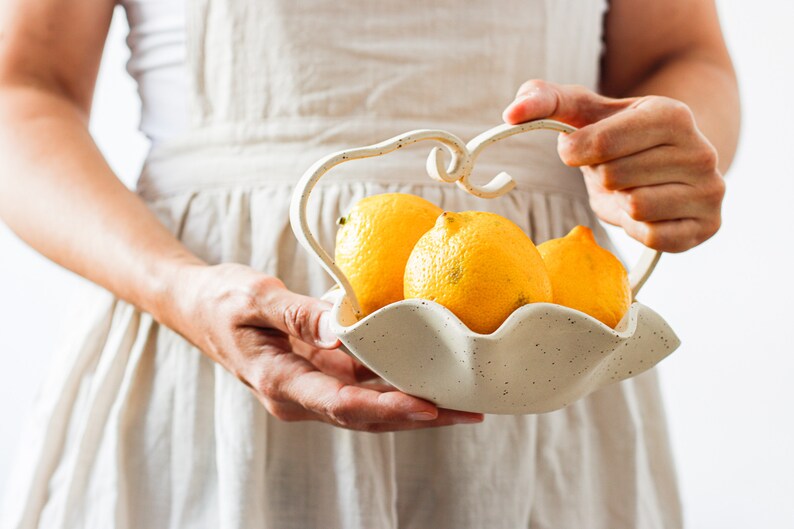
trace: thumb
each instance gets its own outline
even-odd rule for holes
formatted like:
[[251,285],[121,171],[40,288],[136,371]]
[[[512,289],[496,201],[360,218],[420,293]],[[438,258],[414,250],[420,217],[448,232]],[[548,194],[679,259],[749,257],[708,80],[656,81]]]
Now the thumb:
[[266,298],[260,301],[260,313],[264,326],[277,329],[316,347],[326,349],[333,349],[339,347],[339,339],[333,332],[331,328],[331,304],[308,296],[300,295],[283,288],[270,290]]
[[550,83],[540,80],[531,80],[524,83],[519,90],[514,101],[508,105],[503,114],[504,121],[512,125],[539,119],[555,119],[577,127],[582,127],[599,121],[631,105],[636,99],[615,99],[603,96],[579,85],[565,85]]

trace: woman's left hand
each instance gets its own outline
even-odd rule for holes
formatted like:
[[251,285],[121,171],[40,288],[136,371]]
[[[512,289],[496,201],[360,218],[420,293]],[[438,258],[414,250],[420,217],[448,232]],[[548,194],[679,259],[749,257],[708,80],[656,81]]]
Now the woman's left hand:
[[565,164],[582,168],[591,206],[599,218],[610,224],[621,226],[629,235],[649,247],[666,252],[683,252],[701,243],[716,233],[721,223],[721,206],[725,190],[724,180],[717,167],[717,151],[699,130],[689,107],[680,101],[658,96],[613,99],[595,93],[581,86],[554,84],[532,79],[522,85],[515,99],[504,112],[504,121],[513,124],[544,118],[559,120],[580,128],[575,133],[559,135],[558,153]]

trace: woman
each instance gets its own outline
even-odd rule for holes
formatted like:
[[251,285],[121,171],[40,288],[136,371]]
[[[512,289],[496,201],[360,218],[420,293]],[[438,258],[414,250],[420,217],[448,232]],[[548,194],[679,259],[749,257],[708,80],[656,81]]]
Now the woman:
[[333,245],[334,219],[362,196],[391,191],[417,193],[450,210],[491,209],[509,217],[540,242],[579,224],[590,225],[607,245],[596,216],[655,249],[684,252],[719,229],[724,173],[734,152],[738,126],[737,88],[712,1],[647,3],[634,0],[513,1],[462,6],[452,2],[430,3],[222,0],[152,2],[124,0],[131,23],[132,70],[144,103],[142,128],[154,141],[136,195],[118,183],[86,131],[93,86],[114,2],[8,1],[1,20],[0,59],[0,215],[20,237],[46,256],[106,288],[113,295],[98,303],[78,339],[57,356],[59,365],[42,393],[6,503],[7,527],[260,527],[285,528],[680,527],[681,514],[655,372],[610,386],[557,412],[536,416],[489,416],[438,409],[430,403],[381,386],[361,384],[372,375],[341,353],[327,323],[327,305],[315,298],[330,285],[327,277],[294,242],[286,220],[292,183],[315,159],[340,148],[365,145],[417,127],[445,128],[466,139],[494,125],[502,110],[510,124],[548,116],[583,128],[569,136],[515,139],[480,169],[509,171],[520,185],[507,199],[485,202],[423,177],[421,148],[380,162],[348,164],[319,192],[312,226],[326,247]]

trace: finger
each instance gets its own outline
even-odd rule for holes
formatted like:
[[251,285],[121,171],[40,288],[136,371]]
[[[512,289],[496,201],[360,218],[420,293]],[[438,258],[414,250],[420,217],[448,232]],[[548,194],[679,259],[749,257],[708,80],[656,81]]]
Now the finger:
[[595,213],[599,219],[614,226],[621,226],[622,217],[625,213],[622,209],[621,205],[612,192],[594,193],[588,190],[590,207]]
[[277,329],[305,342],[324,349],[334,349],[338,347],[340,342],[330,327],[331,316],[329,303],[307,296],[297,294],[288,290],[281,285],[272,285],[256,298],[257,304],[256,310],[257,320],[253,324]]
[[295,402],[308,410],[328,417],[338,424],[343,425],[366,422],[393,422],[411,420],[432,420],[438,417],[438,409],[430,402],[396,391],[382,393],[373,389],[346,384],[335,378],[316,370],[306,359],[294,354],[274,354],[263,357],[261,366],[262,372],[260,387],[261,393],[274,400]]
[[719,208],[700,218],[681,218],[651,222],[634,220],[626,210],[618,192],[610,192],[593,194],[589,190],[591,206],[598,218],[610,224],[621,227],[633,238],[647,246],[661,251],[674,252],[680,252],[696,246],[711,237],[720,228],[720,217]]
[[321,422],[357,431],[378,432],[401,431],[448,426],[458,424],[474,424],[482,422],[484,418],[483,414],[440,409],[436,419],[424,421],[413,420],[397,422],[367,423],[353,423],[345,425],[340,425],[327,416],[313,412],[293,403],[276,401],[271,399],[264,399],[263,404],[270,414],[282,421],[289,422],[305,421],[309,420]]
[[623,191],[615,192],[615,196],[623,211],[634,221],[647,222],[656,222],[681,219],[706,217],[713,211],[712,205],[706,202],[707,197],[698,188],[685,184],[674,183],[639,187]]
[[[468,424],[483,421],[483,414],[440,408],[436,408],[437,416],[430,421],[428,417],[412,418],[406,421],[396,417],[390,420],[385,416],[381,418],[390,424],[402,422],[405,424],[395,426],[388,430],[398,430],[411,429],[463,423]],[[361,415],[358,422],[339,421],[338,417],[330,416],[323,412],[317,412],[291,402],[279,402],[270,400],[276,416],[288,414],[290,416],[280,417],[286,420],[319,420],[356,429],[368,430],[366,424],[376,424],[371,421],[369,416]],[[369,394],[373,392],[381,393],[387,397],[407,397],[424,403],[424,400],[401,393],[392,386],[388,384],[377,382],[367,382],[350,385],[367,390]],[[382,427],[374,429],[380,431],[387,431]]]
[[310,420],[323,422],[323,417],[306,409],[298,404],[291,402],[283,402],[265,397],[259,399],[265,408],[271,415],[280,420],[286,422],[291,422],[306,421]]
[[700,244],[715,234],[719,228],[720,222],[719,216],[707,219],[698,219],[690,218],[648,223],[636,221],[624,213],[620,224],[631,237],[648,247],[665,252],[674,253],[682,252]]
[[365,381],[358,384],[359,385],[382,392],[399,391],[397,388],[386,382],[379,379],[375,379],[373,380]]
[[293,338],[291,342],[293,352],[306,359],[321,371],[350,384],[373,379],[379,377],[374,372],[340,349],[326,350],[317,348]]
[[585,166],[582,170],[587,191],[590,207],[602,221],[606,222],[615,226],[620,226],[622,206],[615,196],[614,192],[604,188],[599,177],[593,167]]
[[365,424],[356,429],[375,433],[395,431],[402,431],[441,427],[465,424],[477,424],[483,422],[484,418],[482,414],[445,410],[439,410],[439,416],[435,420],[429,421],[414,421]]
[[536,79],[528,81],[521,86],[515,99],[504,111],[503,118],[506,123],[515,124],[538,119],[555,119],[580,127],[596,122],[621,110],[632,104],[637,99],[612,99],[596,93],[582,86],[555,84]]
[[323,414],[342,426],[360,423],[393,422],[420,420],[432,420],[438,418],[438,410],[433,404],[397,391],[383,392],[361,386],[343,384],[319,372],[305,374],[293,380],[287,391],[307,409]]
[[561,135],[558,139],[558,153],[565,164],[573,166],[595,165],[635,154],[660,145],[683,145],[694,139],[695,125],[693,115],[686,105],[673,99],[658,97],[649,97],[637,101],[623,112],[616,113],[567,135]]
[[697,173],[690,170],[686,153],[683,149],[670,146],[658,146],[629,156],[597,164],[584,171],[586,178],[593,178],[597,180],[601,188],[608,191],[624,190],[641,186],[649,186],[670,183],[679,183],[686,184],[693,183],[697,177]]

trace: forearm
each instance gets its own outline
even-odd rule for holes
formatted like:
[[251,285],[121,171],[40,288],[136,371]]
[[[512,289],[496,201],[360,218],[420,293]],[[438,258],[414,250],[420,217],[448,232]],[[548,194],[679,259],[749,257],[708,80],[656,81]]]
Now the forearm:
[[690,107],[702,132],[716,148],[719,155],[719,169],[724,174],[730,166],[737,147],[740,119],[738,90],[735,75],[731,66],[723,61],[714,60],[693,53],[671,58],[637,84],[621,94],[606,94],[615,97],[654,95],[665,96],[682,101]]
[[183,266],[202,264],[156,218],[139,198],[117,179],[94,143],[87,129],[87,117],[70,101],[54,92],[20,84],[0,86],[0,209],[0,216],[18,236],[38,251],[55,262],[98,284],[168,323],[169,317],[169,292],[172,280]]

